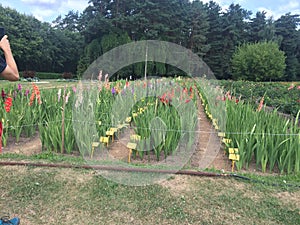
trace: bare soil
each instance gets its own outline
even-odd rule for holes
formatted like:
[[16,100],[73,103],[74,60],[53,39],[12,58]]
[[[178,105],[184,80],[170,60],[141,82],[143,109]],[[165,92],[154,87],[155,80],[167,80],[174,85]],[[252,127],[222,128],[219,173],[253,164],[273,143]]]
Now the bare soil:
[[19,141],[17,143],[15,139],[16,138],[10,137],[8,138],[6,146],[2,148],[2,152],[5,153],[13,153],[20,154],[28,156],[36,154],[41,153],[42,149],[42,144],[39,135],[38,131],[34,136],[29,138],[25,137],[20,137]]

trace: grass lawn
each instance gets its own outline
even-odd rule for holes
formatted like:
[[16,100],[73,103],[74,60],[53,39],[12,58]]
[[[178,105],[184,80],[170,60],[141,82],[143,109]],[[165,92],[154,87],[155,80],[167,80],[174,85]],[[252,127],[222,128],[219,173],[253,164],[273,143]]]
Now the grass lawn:
[[[95,171],[76,169],[19,167],[6,167],[0,166],[0,173],[0,212],[9,212],[11,216],[17,216],[21,218],[21,224],[29,225],[34,224],[127,224],[294,224],[300,224],[300,188],[280,187],[238,180],[231,178],[217,178],[195,177],[175,175],[169,179],[158,184],[144,187],[133,187],[116,184],[101,177]],[[273,182],[277,178],[271,177],[262,178]],[[258,179],[258,175],[253,175]]]

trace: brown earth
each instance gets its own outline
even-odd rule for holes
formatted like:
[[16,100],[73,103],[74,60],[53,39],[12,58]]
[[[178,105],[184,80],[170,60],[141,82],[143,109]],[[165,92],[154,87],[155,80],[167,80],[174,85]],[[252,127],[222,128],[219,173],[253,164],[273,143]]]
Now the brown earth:
[[20,137],[19,141],[17,143],[15,139],[16,138],[9,137],[7,141],[7,145],[6,146],[2,148],[2,152],[5,153],[13,153],[20,154],[28,156],[40,153],[42,150],[42,144],[38,133],[37,133],[32,137],[28,138],[24,137]]

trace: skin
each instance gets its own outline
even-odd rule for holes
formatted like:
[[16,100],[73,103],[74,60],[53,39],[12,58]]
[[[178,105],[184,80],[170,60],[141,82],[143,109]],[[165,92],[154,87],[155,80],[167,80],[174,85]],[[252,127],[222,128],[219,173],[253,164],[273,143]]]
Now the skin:
[[7,65],[7,66],[4,70],[0,75],[5,79],[11,81],[18,81],[19,79],[19,75],[18,68],[16,64],[15,60],[13,56],[7,34],[1,39],[0,44],[0,48],[3,50]]

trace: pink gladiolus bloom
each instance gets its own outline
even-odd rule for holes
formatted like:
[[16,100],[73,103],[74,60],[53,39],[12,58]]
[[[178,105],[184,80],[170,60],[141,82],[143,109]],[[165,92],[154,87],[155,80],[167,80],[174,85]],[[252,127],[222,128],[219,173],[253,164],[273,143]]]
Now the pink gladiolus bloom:
[[72,89],[75,94],[77,90],[75,86],[72,88]]
[[228,100],[232,100],[232,97],[229,90],[226,94],[226,95],[228,98]]
[[262,110],[264,101],[264,96],[263,96],[260,101],[260,103],[257,110],[259,112]]
[[287,89],[290,90],[292,89],[296,86],[294,84],[290,84],[292,85]]
[[299,90],[300,90],[300,85],[296,88]]
[[18,91],[21,91],[22,89],[22,85],[20,84],[18,84]]
[[29,94],[30,90],[26,89],[28,90],[26,90],[24,95],[27,97]]

